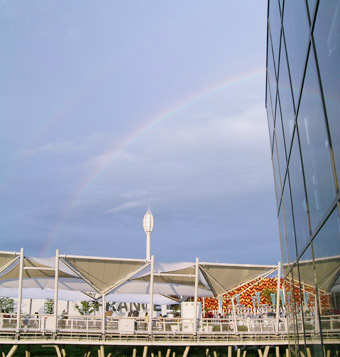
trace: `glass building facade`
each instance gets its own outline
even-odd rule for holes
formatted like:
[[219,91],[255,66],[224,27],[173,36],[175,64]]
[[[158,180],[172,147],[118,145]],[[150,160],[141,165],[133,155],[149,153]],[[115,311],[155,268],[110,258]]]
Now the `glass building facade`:
[[277,216],[279,222],[285,294],[285,306],[290,336],[290,349],[293,354],[304,356],[317,356],[340,355],[339,343],[340,331],[340,225],[339,215],[340,151],[340,0],[268,0],[267,47],[266,103],[277,203]]

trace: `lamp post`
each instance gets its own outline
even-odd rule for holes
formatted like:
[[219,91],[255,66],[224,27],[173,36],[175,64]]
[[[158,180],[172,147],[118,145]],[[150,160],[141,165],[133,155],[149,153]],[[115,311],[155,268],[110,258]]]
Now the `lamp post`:
[[145,215],[144,216],[143,223],[143,227],[146,234],[146,259],[149,260],[151,259],[151,245],[150,247],[151,241],[151,234],[153,230],[154,226],[154,218],[152,212],[148,209]]

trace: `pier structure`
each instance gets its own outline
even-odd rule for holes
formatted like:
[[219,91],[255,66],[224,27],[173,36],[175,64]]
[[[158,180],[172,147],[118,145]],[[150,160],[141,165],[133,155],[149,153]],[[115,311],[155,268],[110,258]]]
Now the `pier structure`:
[[[0,317],[0,346],[12,346],[6,356],[13,356],[20,345],[29,346],[33,345],[54,346],[57,356],[66,356],[64,345],[84,345],[98,349],[98,356],[106,356],[110,346],[131,346],[133,352],[139,346],[143,346],[143,357],[148,355],[148,349],[157,346],[166,346],[170,352],[173,347],[183,346],[184,350],[183,355],[188,355],[191,347],[213,348],[224,347],[228,357],[235,351],[237,356],[245,355],[249,346],[257,346],[259,356],[267,356],[269,352],[275,350],[276,356],[285,351],[289,354],[289,346],[295,343],[296,332],[302,336],[309,349],[305,350],[307,355],[312,355],[313,345],[318,345],[320,341],[320,320],[324,346],[329,346],[330,354],[340,343],[340,315],[329,315],[319,316],[310,309],[303,311],[291,311],[287,301],[282,301],[281,266],[257,265],[225,264],[200,262],[198,258],[194,262],[168,263],[155,262],[154,255],[147,259],[125,259],[67,255],[61,255],[58,250],[54,258],[42,258],[26,257],[22,248],[20,252],[0,252],[0,297],[11,296],[17,299],[16,312],[1,312]],[[247,313],[239,307],[235,289],[265,278],[277,274],[277,289],[271,310],[259,308]],[[105,309],[107,302],[129,296],[132,300],[134,294],[148,294],[147,314],[143,316],[116,316]],[[74,316],[58,311],[58,301],[61,297],[66,300],[90,300],[100,302],[102,308],[98,316]],[[39,298],[48,297],[54,301],[53,314],[42,314],[22,313],[22,299],[29,293],[38,293]],[[191,306],[191,312],[163,317],[155,316],[154,305],[158,297],[176,300]],[[228,311],[216,311],[215,316],[206,316],[202,310],[201,297],[229,297],[232,308]]]

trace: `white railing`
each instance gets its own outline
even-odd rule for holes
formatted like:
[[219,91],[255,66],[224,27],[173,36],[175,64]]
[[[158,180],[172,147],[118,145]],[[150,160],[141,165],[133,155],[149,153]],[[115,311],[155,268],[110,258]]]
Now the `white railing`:
[[[279,334],[284,335],[294,331],[293,320],[281,317],[279,320],[279,332],[276,331],[276,319],[273,317],[239,317],[233,318],[230,316],[219,318],[202,318],[196,320],[197,326],[194,326],[195,320],[189,318],[169,318],[153,319],[151,332],[155,335],[170,334],[192,334],[196,333],[199,335],[254,335],[258,334],[275,335]],[[20,332],[35,333],[46,333],[51,332],[77,334],[102,334],[103,332],[109,334],[142,334],[149,333],[148,326],[148,321],[141,317],[114,317],[110,316],[105,318],[105,329],[103,329],[103,319],[98,316],[70,316],[66,319],[59,316],[57,324],[57,331],[55,331],[54,315],[48,315],[36,314],[30,315],[26,314],[21,316],[20,327]],[[319,325],[313,316],[311,317],[305,317],[303,322],[300,316],[297,320],[298,324],[297,331],[309,335],[317,334],[319,331]],[[340,315],[334,315],[330,316],[322,316],[321,320],[322,332],[340,334]],[[0,314],[0,332],[16,332],[17,320],[16,314]]]

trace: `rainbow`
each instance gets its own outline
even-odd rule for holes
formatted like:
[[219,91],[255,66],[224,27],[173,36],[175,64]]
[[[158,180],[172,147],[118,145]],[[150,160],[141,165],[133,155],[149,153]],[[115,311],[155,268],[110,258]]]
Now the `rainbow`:
[[40,256],[44,256],[48,252],[49,248],[54,240],[56,232],[61,226],[69,214],[74,208],[79,200],[86,190],[111,164],[126,148],[147,133],[154,129],[156,126],[174,116],[178,113],[200,101],[207,97],[211,96],[225,89],[248,82],[261,77],[265,75],[265,70],[261,67],[260,69],[256,69],[239,76],[232,77],[227,80],[216,83],[180,101],[146,121],[113,146],[111,149],[104,153],[103,158],[97,166],[84,180],[78,187],[76,191],[72,195],[70,199],[64,206],[56,222],[53,226],[46,240],[41,249]]

